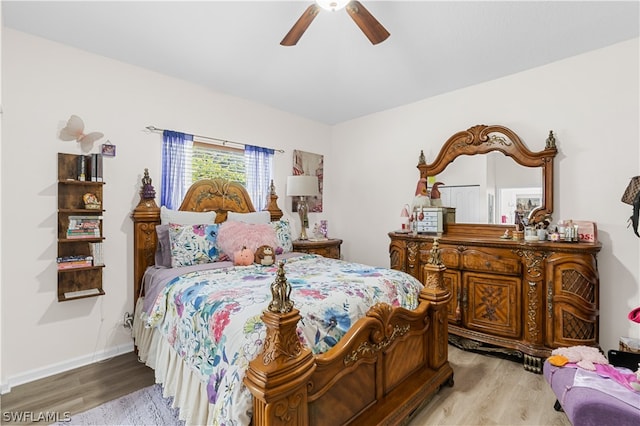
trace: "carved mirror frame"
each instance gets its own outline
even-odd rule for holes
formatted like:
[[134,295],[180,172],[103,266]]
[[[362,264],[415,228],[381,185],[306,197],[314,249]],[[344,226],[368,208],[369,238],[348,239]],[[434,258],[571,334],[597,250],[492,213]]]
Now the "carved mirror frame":
[[[422,151],[420,155],[419,163],[417,167],[420,171],[420,178],[427,178],[443,172],[447,166],[460,156],[465,155],[480,155],[495,151],[501,152],[523,166],[541,169],[542,177],[542,203],[529,214],[530,223],[535,224],[549,218],[553,212],[553,199],[554,176],[553,161],[557,153],[554,135],[550,130],[544,150],[537,152],[530,151],[515,132],[503,126],[497,125],[476,125],[466,130],[455,133],[444,144],[434,162],[427,164]],[[469,226],[499,227],[504,229],[504,225],[463,224]]]

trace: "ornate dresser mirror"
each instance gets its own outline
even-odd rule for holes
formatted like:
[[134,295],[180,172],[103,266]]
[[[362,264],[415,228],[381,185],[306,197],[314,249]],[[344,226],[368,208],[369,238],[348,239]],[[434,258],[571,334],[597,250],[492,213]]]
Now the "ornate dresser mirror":
[[[427,163],[422,152],[418,166],[421,178],[434,178],[443,185],[430,184],[438,189],[450,185],[458,190],[455,197],[441,197],[442,207],[455,207],[455,219],[446,222],[442,233],[424,233],[390,232],[389,256],[391,268],[406,272],[423,282],[431,248],[437,238],[444,266],[443,281],[453,296],[448,305],[448,333],[450,342],[465,349],[504,353],[522,360],[525,369],[540,374],[545,359],[556,347],[578,345],[598,346],[599,279],[596,258],[601,246],[598,242],[558,242],[536,239],[505,238],[504,231],[515,226],[507,214],[526,212],[527,223],[534,225],[550,218],[554,204],[554,173],[553,162],[557,152],[553,133],[549,133],[544,150],[537,152],[530,151],[513,131],[503,126],[478,125],[452,135],[444,144],[432,163]],[[486,217],[491,220],[479,223],[459,214],[460,206],[476,212],[476,218]],[[509,198],[509,203],[503,203],[500,198]],[[500,211],[493,209],[500,203]]]
[[[463,183],[482,183],[474,186],[483,190],[480,196],[483,203],[478,209],[484,213],[484,219],[478,223],[455,223],[450,226],[448,232],[462,232],[476,234],[504,232],[504,225],[512,225],[517,193],[517,189],[505,187],[520,185],[524,182],[529,182],[523,190],[530,207],[526,212],[528,223],[534,224],[549,218],[553,212],[554,186],[553,161],[557,153],[554,136],[550,131],[544,151],[534,152],[528,149],[515,132],[503,126],[495,125],[478,125],[452,135],[444,144],[433,162],[427,165],[423,152],[421,153],[418,166],[421,178],[435,177],[446,185],[450,184],[444,174],[445,170],[459,177],[464,174],[485,173],[483,177],[467,178],[472,181]],[[500,213],[496,206],[505,196],[505,192],[513,195],[515,201],[502,200],[502,205],[511,205],[511,216]]]

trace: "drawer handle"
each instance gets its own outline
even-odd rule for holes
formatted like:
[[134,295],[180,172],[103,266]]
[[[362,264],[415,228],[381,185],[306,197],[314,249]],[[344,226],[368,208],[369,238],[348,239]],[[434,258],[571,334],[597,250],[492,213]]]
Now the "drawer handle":
[[486,267],[489,268],[491,267],[491,263],[488,261],[486,261],[485,264]]

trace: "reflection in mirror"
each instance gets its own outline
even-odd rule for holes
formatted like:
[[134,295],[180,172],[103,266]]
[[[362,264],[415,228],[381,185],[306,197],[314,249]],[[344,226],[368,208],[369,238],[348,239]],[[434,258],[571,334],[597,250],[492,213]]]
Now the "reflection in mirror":
[[439,189],[443,206],[455,207],[455,223],[449,226],[450,232],[460,224],[460,229],[469,232],[480,232],[481,227],[465,228],[463,224],[489,224],[486,228],[488,232],[502,225],[514,224],[516,216],[524,219],[524,223],[537,224],[549,219],[553,211],[553,160],[557,153],[554,135],[551,130],[545,142],[545,149],[537,152],[530,151],[512,130],[500,125],[477,125],[465,130],[457,132],[446,141],[432,163],[427,163],[422,151],[418,165],[421,178],[426,178],[428,183],[443,182]]
[[539,168],[523,167],[502,153],[493,151],[484,155],[464,156],[457,157],[441,174],[429,180],[443,182],[445,185],[439,187],[443,206],[456,208],[456,223],[462,223],[514,224],[516,209],[526,218],[535,207],[540,207],[542,200],[542,175]]

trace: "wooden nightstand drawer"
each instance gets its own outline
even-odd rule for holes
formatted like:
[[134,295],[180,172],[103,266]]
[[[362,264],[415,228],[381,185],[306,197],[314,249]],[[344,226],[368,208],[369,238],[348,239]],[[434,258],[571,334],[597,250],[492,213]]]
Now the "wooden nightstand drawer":
[[341,255],[340,248],[342,241],[341,239],[329,239],[325,240],[314,241],[310,240],[297,240],[293,241],[293,251],[298,252],[316,254],[330,258],[340,259]]

